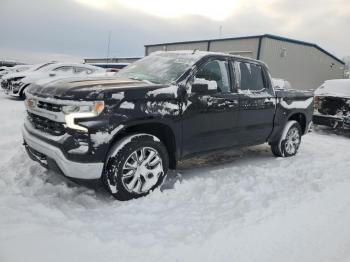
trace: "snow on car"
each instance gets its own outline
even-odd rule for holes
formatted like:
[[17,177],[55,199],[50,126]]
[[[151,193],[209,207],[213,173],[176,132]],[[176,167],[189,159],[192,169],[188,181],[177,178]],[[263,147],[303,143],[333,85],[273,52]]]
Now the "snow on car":
[[306,261],[311,262],[350,261],[350,215],[349,138],[320,132],[314,132],[303,138],[302,149],[297,156],[290,158],[272,158],[268,144],[211,155],[182,162],[179,171],[168,176],[164,188],[155,190],[149,197],[127,202],[116,202],[102,190],[94,190],[75,186],[56,174],[27,159],[26,154],[21,145],[22,139],[20,131],[25,113],[23,103],[12,100],[1,94],[0,103],[2,107],[0,137],[0,260],[5,262],[20,261],[52,262],[73,261],[95,262],[116,261],[173,261],[240,261],[285,262]]
[[0,67],[0,81],[2,77],[8,74],[13,73],[23,72],[32,68],[32,65],[15,65],[17,66],[9,67],[4,67],[6,66]]
[[99,67],[96,67],[91,65],[75,63],[55,63],[51,63],[41,64],[35,66],[30,70],[24,72],[20,72],[9,74],[3,77],[1,84],[1,86],[5,93],[13,96],[17,96],[23,98],[25,97],[25,90],[30,84],[34,83],[39,80],[47,78],[61,78],[69,76],[86,76],[96,74],[104,74],[106,70]]
[[314,106],[314,110],[313,121],[315,125],[320,125],[327,126],[335,128],[350,128],[350,79],[337,79],[333,80],[328,80],[323,83],[319,88],[315,90]]

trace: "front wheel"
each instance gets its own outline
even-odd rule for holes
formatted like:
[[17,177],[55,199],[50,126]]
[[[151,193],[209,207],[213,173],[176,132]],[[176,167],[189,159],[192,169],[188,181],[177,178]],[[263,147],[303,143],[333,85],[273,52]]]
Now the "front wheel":
[[296,121],[288,121],[284,129],[278,142],[276,143],[271,144],[271,150],[274,155],[280,157],[288,157],[296,155],[297,152],[301,143],[301,135],[302,133],[300,124]]
[[128,200],[146,195],[156,188],[161,185],[168,170],[169,161],[168,157],[168,153],[163,143],[155,136],[147,134],[135,134],[121,139],[110,151],[108,155],[104,172],[102,178],[109,192],[118,200]]

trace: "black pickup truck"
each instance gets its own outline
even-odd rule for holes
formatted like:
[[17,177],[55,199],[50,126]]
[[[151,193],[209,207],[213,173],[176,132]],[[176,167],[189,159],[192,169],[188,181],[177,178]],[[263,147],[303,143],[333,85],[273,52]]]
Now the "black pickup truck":
[[102,181],[111,194],[119,200],[126,200],[146,195],[162,183],[169,169],[175,169],[179,160],[209,151],[267,143],[271,146],[273,154],[280,157],[288,157],[296,154],[301,142],[301,136],[307,133],[312,119],[313,98],[311,93],[277,90],[272,89],[270,74],[265,64],[260,61],[218,53],[179,51],[177,52],[157,52],[138,61],[121,70],[115,78],[70,79],[54,81],[41,86],[33,85],[28,88],[27,97],[25,102],[28,114],[22,131],[25,147],[30,157],[45,166],[59,171],[67,177],[79,182]]

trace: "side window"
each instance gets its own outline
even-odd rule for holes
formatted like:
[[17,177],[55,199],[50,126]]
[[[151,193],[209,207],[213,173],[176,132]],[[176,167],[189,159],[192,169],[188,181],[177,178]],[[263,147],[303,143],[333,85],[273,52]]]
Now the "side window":
[[75,68],[75,73],[79,74],[81,73],[90,74],[94,71],[92,69],[81,67],[75,67],[74,70]]
[[266,87],[263,72],[261,66],[255,64],[244,62],[236,62],[234,63],[234,67],[236,78],[236,83],[239,89],[242,90],[260,91],[265,89]]
[[215,60],[213,60],[204,65],[196,74],[195,76],[196,82],[197,80],[204,81],[202,80],[211,82],[215,81],[217,85],[217,89],[219,93],[220,92],[225,93],[230,92],[230,84],[228,70],[229,70],[228,63],[227,61]]
[[73,68],[70,66],[60,66],[62,67],[58,67],[54,69],[53,70],[53,71],[58,72],[67,72],[71,73],[73,72]]

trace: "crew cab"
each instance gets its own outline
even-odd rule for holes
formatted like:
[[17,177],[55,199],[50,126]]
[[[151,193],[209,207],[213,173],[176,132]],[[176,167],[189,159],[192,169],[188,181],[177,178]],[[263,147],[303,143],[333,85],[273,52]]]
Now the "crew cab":
[[79,182],[102,181],[110,193],[119,200],[126,200],[146,195],[161,184],[169,169],[175,169],[178,161],[199,154],[215,150],[268,143],[271,147],[274,155],[281,157],[289,157],[296,154],[300,145],[302,135],[307,133],[312,119],[313,97],[312,93],[282,90],[275,91],[272,87],[270,75],[266,65],[260,61],[225,54],[195,51],[178,51],[174,52],[156,52],[138,61],[123,69],[113,78],[94,78],[68,79],[51,82],[45,85],[31,85],[27,92],[27,97],[25,102],[28,114],[23,127],[24,144],[30,157],[48,168],[57,170],[67,177]]

